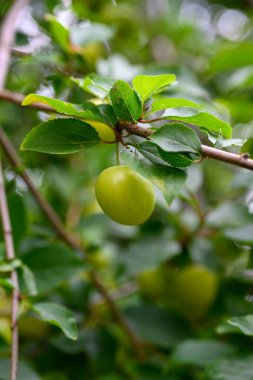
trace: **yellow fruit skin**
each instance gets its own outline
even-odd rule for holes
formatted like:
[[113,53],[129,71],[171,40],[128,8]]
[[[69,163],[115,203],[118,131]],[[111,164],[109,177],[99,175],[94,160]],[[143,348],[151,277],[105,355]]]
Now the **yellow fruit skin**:
[[155,196],[154,189],[151,183],[143,177],[126,166],[121,165],[108,168],[101,173],[96,181],[95,190],[97,200],[102,209],[110,218],[119,223],[125,225],[138,225],[144,223],[149,218],[153,211],[155,203]]
[[110,127],[103,123],[98,121],[87,121],[88,124],[95,128],[98,133],[98,134],[101,139],[102,140],[106,142],[111,142],[115,141],[115,134],[113,130]]
[[176,279],[175,286],[175,298],[177,303],[177,307],[180,312],[186,317],[190,319],[197,319],[202,317],[208,310],[214,301],[217,294],[218,282],[216,275],[203,266],[192,265],[186,267],[179,272]]
[[166,281],[165,274],[161,268],[155,268],[153,269],[148,269],[138,274],[137,278],[137,282],[139,286],[140,292],[147,297],[154,300],[159,300],[163,298],[166,294]]
[[25,338],[36,339],[41,338],[47,335],[48,335],[50,328],[49,329],[49,324],[35,317],[28,315],[26,315],[20,319],[18,323],[20,336]]

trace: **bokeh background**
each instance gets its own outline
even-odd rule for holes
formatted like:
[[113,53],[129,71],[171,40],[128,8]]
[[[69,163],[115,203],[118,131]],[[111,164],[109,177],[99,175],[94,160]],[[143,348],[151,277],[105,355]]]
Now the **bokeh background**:
[[[88,259],[60,242],[50,224],[44,216],[24,183],[11,168],[8,161],[4,161],[9,205],[14,233],[16,253],[35,275],[39,292],[34,300],[60,303],[72,310],[78,323],[79,337],[77,341],[68,340],[58,329],[44,322],[26,308],[25,287],[20,322],[20,365],[19,380],[236,380],[253,380],[252,340],[253,324],[252,286],[253,282],[252,257],[253,231],[253,176],[251,172],[208,159],[189,170],[187,183],[177,199],[168,208],[161,194],[157,191],[157,204],[150,221],[139,227],[127,227],[114,223],[102,213],[95,199],[94,184],[99,173],[105,168],[115,164],[115,147],[101,145],[80,154],[53,156],[30,152],[20,152],[22,159],[38,189],[58,213],[69,232],[73,233],[85,248]],[[129,81],[137,74],[176,73],[178,84],[168,90],[167,95],[184,97],[198,102],[233,126],[234,145],[230,150],[240,153],[241,142],[248,138],[247,152],[253,153],[253,106],[253,1],[135,0],[61,0],[33,0],[21,13],[17,23],[17,34],[6,89],[21,94],[37,93],[77,103],[93,98],[75,84],[72,78],[94,74],[119,78]],[[26,133],[41,121],[46,120],[51,116],[1,99],[0,106],[0,123],[18,150]],[[92,267],[115,300],[116,304],[143,345],[146,358],[140,363],[120,326],[115,322],[101,296],[90,280],[89,271]],[[206,306],[193,304],[202,297],[192,288],[202,288],[198,274],[191,281],[191,285],[175,290],[178,275],[185,269],[200,265],[215,277],[217,289],[213,290],[212,302]],[[10,347],[10,294],[4,287],[0,289],[0,380],[8,380],[8,358]],[[244,321],[244,328],[227,322],[233,317],[252,316]],[[0,16],[2,19],[12,2],[1,0]],[[4,243],[0,241],[0,257],[4,258]],[[190,298],[189,307],[184,307],[184,297]]]

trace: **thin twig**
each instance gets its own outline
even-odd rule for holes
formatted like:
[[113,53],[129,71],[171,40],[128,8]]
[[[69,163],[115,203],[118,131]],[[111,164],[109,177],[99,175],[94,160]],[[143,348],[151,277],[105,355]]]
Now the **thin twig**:
[[[16,377],[18,365],[18,327],[17,323],[19,303],[19,289],[17,272],[14,269],[11,273],[11,280],[14,288],[12,292],[11,313],[11,323],[12,335],[10,369],[10,380],[16,380]],[[10,219],[8,207],[5,190],[3,173],[2,168],[1,159],[0,161],[0,209],[2,224],[3,231],[5,243],[6,257],[7,260],[13,260],[15,257],[12,229]]]
[[110,294],[107,291],[94,272],[95,271],[90,271],[90,277],[103,297],[106,303],[109,307],[111,312],[114,317],[120,324],[124,329],[125,333],[127,334],[128,338],[131,343],[132,347],[133,347],[138,359],[141,361],[145,360],[144,359],[144,354],[142,348],[141,342],[139,340],[129,327],[128,323],[124,316],[123,315],[116,306],[114,301]]
[[[15,0],[6,15],[3,21],[0,31],[0,90],[4,89],[5,84],[8,73],[10,62],[11,48],[15,35],[15,23],[20,12],[28,2],[28,0]],[[10,380],[16,380],[17,378],[19,347],[19,339],[17,322],[19,305],[19,288],[17,272],[14,269],[11,273],[11,278],[14,288],[12,292],[11,313],[11,328],[12,332],[10,366]],[[15,258],[15,254],[12,231],[4,184],[4,178],[1,160],[0,158],[0,209],[3,231],[5,243],[6,257],[7,260],[11,260]]]
[[4,88],[7,75],[8,75],[9,65],[10,60],[11,48],[14,39],[15,33],[15,23],[20,12],[25,6],[28,2],[28,0],[15,0],[12,6],[6,15],[3,21],[0,32],[0,69],[1,67],[0,74],[0,91]]

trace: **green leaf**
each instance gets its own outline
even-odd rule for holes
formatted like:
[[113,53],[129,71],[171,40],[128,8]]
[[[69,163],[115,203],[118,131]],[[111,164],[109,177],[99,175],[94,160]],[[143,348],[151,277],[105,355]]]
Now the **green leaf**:
[[50,291],[63,282],[68,280],[82,269],[81,261],[74,254],[72,250],[63,244],[55,243],[54,244],[37,247],[26,253],[23,258],[23,262],[32,272],[36,280],[37,289],[39,293],[45,293]]
[[154,164],[168,165],[173,167],[180,168],[184,169],[188,167],[193,163],[193,159],[186,153],[167,152],[162,150],[158,145],[150,141],[146,141],[137,145],[136,144],[136,149],[144,156],[150,161]]
[[0,278],[0,286],[6,289],[7,290],[11,290],[15,289],[15,288],[12,283],[11,280],[3,278]]
[[3,273],[7,272],[11,272],[16,269],[22,266],[22,264],[21,260],[17,259],[12,259],[14,260],[3,261],[5,262],[0,262],[0,272],[4,272]]
[[[41,95],[35,94],[29,94],[23,101],[21,105],[26,106],[37,102],[45,104],[52,108],[58,113],[66,115],[73,116],[84,119],[94,120],[101,121],[100,117],[93,113],[97,107],[93,104],[88,102],[83,105],[79,105],[73,104],[60,100],[46,97]],[[84,108],[86,104],[87,109]]]
[[245,244],[253,245],[253,224],[249,224],[242,227],[236,228],[229,228],[225,230],[224,235],[229,239],[233,241],[236,241]]
[[160,75],[151,76],[149,75],[139,75],[134,78],[132,82],[134,88],[140,97],[143,103],[154,94],[164,91],[171,84],[176,81],[176,76],[173,74],[162,74]]
[[69,30],[64,27],[53,15],[49,14],[45,16],[45,18],[49,23],[50,28],[51,36],[57,44],[61,47],[64,52],[69,53],[71,52],[70,35]]
[[[226,322],[221,325],[217,327],[217,332],[221,334],[230,332],[237,333],[241,333],[244,335],[249,336],[253,336],[253,315],[244,315],[246,316],[235,317],[229,318]],[[229,328],[232,327],[232,329]]]
[[206,130],[218,133],[221,131],[225,138],[231,138],[232,134],[232,129],[230,125],[224,121],[220,119],[219,119],[213,115],[206,112],[200,112],[200,113],[190,116],[169,116],[171,115],[162,116],[162,119],[177,120],[187,123],[195,125]]
[[81,88],[85,91],[101,99],[103,99],[107,97],[111,88],[116,80],[116,79],[108,77],[102,77],[95,76],[91,77],[87,77],[83,79],[75,78],[72,77],[71,80]]
[[122,152],[122,156],[125,162],[135,170],[145,177],[147,177],[150,181],[156,185],[163,194],[166,201],[169,206],[177,194],[178,194],[185,182],[187,177],[185,172],[176,168],[171,167],[167,165],[157,164],[153,164],[152,161],[154,156],[146,158],[141,155],[138,156],[138,151],[134,157],[131,153],[124,151],[126,152]]
[[243,153],[248,153],[252,158],[253,156],[253,138],[249,138],[243,145],[241,151]]
[[109,104],[102,104],[98,106],[98,110],[101,120],[102,121],[107,125],[113,128],[116,126],[117,122],[117,117],[112,106]]
[[141,305],[137,306],[134,306],[126,310],[124,313],[129,323],[136,335],[145,341],[156,345],[163,348],[170,348],[177,344],[186,338],[188,334],[188,330],[182,320],[178,317],[173,316],[167,311],[158,307],[149,305]]
[[248,356],[248,357],[228,359],[217,360],[207,367],[202,380],[252,380],[253,368],[253,356]]
[[77,340],[77,325],[72,313],[70,310],[60,305],[52,303],[41,302],[33,305],[32,309],[40,315],[42,319],[60,328],[67,337],[73,340]]
[[[34,370],[24,362],[23,361],[19,361],[18,366],[18,371],[17,380],[42,380],[42,378],[34,372]],[[9,380],[10,378],[10,360],[6,358],[0,358],[0,379],[3,380]]]
[[154,101],[151,106],[151,110],[148,113],[148,115],[155,112],[169,108],[187,107],[201,109],[202,107],[196,103],[192,101],[186,99],[174,98],[161,98]]
[[92,147],[99,143],[101,140],[96,130],[90,125],[77,119],[65,118],[58,119],[54,119],[40,124],[28,133],[22,143],[21,150],[31,150],[44,153],[59,154],[66,154],[81,151]]
[[141,116],[142,112],[142,106],[139,98],[136,92],[132,89],[128,83],[122,80],[117,80],[114,84],[109,93],[111,103],[116,114],[119,120],[131,122],[137,122]]
[[82,23],[78,23],[77,25],[73,25],[71,28],[71,37],[74,44],[80,46],[84,47],[90,44],[98,43],[100,42],[102,43],[112,38],[114,34],[114,32],[113,28],[107,25],[100,23],[93,23],[95,22],[89,23],[86,22]]
[[251,65],[253,64],[253,46],[251,42],[246,42],[239,44],[231,44],[230,48],[225,48],[227,49],[222,48],[214,57],[211,63],[211,69],[210,69],[212,73],[218,73],[222,71],[234,69]]
[[21,268],[23,273],[23,279],[26,287],[30,296],[36,296],[38,293],[35,277],[33,273],[30,269],[30,268],[23,264]]
[[233,346],[227,343],[217,341],[213,340],[188,340],[179,344],[176,348],[171,357],[171,360],[177,364],[191,364],[199,366],[205,366],[215,359],[230,356],[236,352]]
[[153,134],[150,137],[161,149],[167,152],[181,152],[188,153],[201,154],[201,143],[198,136],[194,130],[186,126],[179,123],[173,123],[171,124],[167,124],[160,128]]
[[168,234],[163,234],[165,235],[159,236],[159,246],[157,245],[157,241],[152,237],[146,237],[145,240],[140,240],[135,242],[125,249],[124,248],[122,254],[119,259],[119,263],[124,267],[124,272],[129,276],[133,276],[147,269],[151,269],[157,267],[164,262],[169,260],[180,254],[180,245],[175,241],[169,238]]

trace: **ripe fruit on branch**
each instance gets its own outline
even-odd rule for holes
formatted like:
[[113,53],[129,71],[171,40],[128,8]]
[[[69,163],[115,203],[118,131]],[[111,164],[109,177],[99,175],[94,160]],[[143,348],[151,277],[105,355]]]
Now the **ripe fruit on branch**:
[[120,224],[129,225],[138,225],[145,222],[149,218],[153,211],[155,203],[155,196],[154,189],[151,183],[146,179],[128,167],[123,165],[111,167],[103,171],[98,178],[95,186],[96,198],[103,211],[112,219]]

